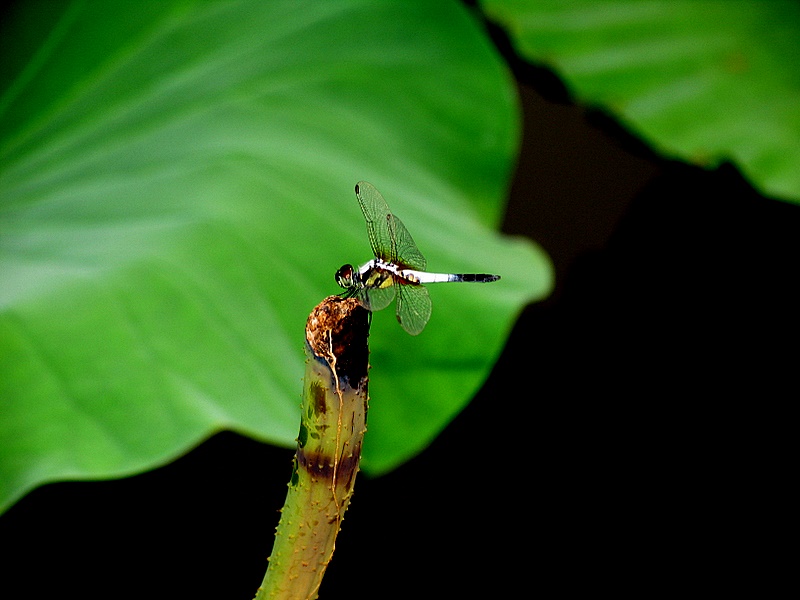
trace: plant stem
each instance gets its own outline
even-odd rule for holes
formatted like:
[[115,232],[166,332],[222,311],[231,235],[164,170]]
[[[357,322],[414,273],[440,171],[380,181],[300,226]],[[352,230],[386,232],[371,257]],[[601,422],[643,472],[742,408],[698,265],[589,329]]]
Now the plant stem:
[[334,296],[327,298],[312,311],[306,326],[306,362],[300,430],[291,478],[267,571],[255,599],[312,599],[317,597],[324,573],[335,549],[335,541],[351,496],[360,459],[363,436],[366,430],[369,313],[354,300]]

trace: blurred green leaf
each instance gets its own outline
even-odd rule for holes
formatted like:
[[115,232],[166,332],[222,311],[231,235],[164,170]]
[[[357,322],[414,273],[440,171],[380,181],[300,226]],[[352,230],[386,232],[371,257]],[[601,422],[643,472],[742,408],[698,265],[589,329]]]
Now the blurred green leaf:
[[612,0],[600,2],[589,0],[482,0],[481,4],[492,19],[506,27],[519,51],[530,60],[551,64],[585,102],[607,106],[663,152],[691,161],[704,163],[732,158],[764,193],[800,201],[800,6],[795,0]]
[[514,91],[506,70],[470,14],[458,2],[230,1],[19,3],[0,27],[4,65],[0,73],[0,444],[0,507],[45,481],[126,475],[166,462],[219,429],[231,429],[277,444],[292,445],[298,429],[305,321],[314,304],[338,290],[333,275],[340,264],[371,259],[365,228],[352,188],[362,178],[375,184],[411,231],[433,270],[499,272],[504,279],[486,286],[431,286],[434,312],[426,331],[412,339],[395,322],[391,308],[373,316],[370,426],[363,465],[374,474],[390,469],[423,448],[467,402],[488,374],[522,305],[546,294],[552,282],[548,259],[532,243],[493,233],[502,215],[502,201],[519,136]]

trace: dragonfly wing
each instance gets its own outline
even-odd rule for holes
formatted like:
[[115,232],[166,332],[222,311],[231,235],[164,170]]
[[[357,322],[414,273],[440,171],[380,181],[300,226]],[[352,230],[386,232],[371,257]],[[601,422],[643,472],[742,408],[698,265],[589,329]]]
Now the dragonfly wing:
[[395,262],[399,263],[405,268],[422,271],[426,270],[426,266],[427,262],[415,243],[413,239],[400,219],[393,215],[389,215],[394,224],[393,227],[396,244],[396,251]]
[[424,329],[430,317],[432,308],[430,298],[427,289],[421,285],[397,285],[398,290],[397,295],[397,319],[403,328],[411,335],[417,335]]
[[368,236],[374,256],[393,263],[396,256],[396,250],[394,224],[394,219],[386,202],[378,190],[368,182],[360,181],[356,186],[356,195],[366,222]]
[[396,285],[389,285],[388,287],[378,288],[366,288],[359,294],[358,299],[363,306],[372,312],[382,309],[389,305],[394,298]]
[[393,215],[383,197],[377,189],[368,182],[362,181],[356,185],[356,194],[366,221],[368,235],[373,252],[375,256],[387,262],[396,263],[415,270],[426,270],[426,260],[416,245],[413,239],[400,219]]

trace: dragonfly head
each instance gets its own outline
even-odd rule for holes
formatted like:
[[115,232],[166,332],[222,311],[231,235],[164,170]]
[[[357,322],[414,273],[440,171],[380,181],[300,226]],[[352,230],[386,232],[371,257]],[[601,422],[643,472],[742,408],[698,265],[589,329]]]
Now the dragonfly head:
[[341,287],[345,289],[351,289],[356,285],[355,276],[355,268],[350,264],[345,264],[337,271],[335,277],[338,284]]

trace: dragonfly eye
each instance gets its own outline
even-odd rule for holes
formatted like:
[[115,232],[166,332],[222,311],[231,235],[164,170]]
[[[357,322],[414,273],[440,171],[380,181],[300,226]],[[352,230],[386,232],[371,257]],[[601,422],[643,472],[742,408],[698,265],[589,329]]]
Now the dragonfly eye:
[[354,270],[353,266],[349,264],[345,264],[337,271],[335,277],[337,282],[341,287],[346,289],[351,288],[354,284]]

